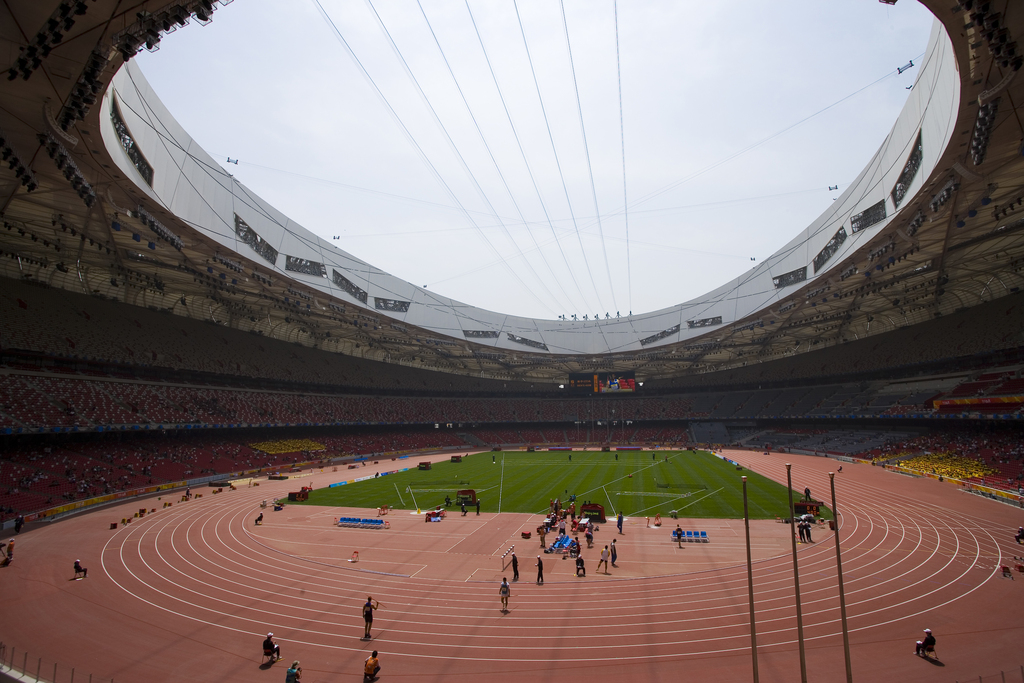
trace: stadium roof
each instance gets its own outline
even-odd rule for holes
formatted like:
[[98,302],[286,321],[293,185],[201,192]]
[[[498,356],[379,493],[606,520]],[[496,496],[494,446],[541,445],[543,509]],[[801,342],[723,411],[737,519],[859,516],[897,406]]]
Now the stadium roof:
[[450,372],[499,378],[556,381],[575,371],[636,371],[638,378],[706,372],[775,359],[907,326],[1018,291],[1024,266],[1024,135],[1015,104],[1024,98],[1024,82],[1016,78],[1022,57],[1014,39],[1024,33],[1024,18],[1004,13],[1009,0],[953,8],[926,0],[938,21],[905,108],[865,170],[823,215],[750,272],[701,297],[661,310],[625,318],[582,321],[533,320],[483,310],[428,292],[340,250],[289,220],[223,171],[173,120],[173,102],[166,109],[129,59],[148,42],[154,47],[184,20],[209,21],[219,4],[205,0],[136,3],[129,8],[112,0],[11,2],[0,8],[0,30],[9,47],[11,78],[0,82],[4,104],[0,120],[9,168],[0,169],[0,197],[6,230],[0,231],[1,273],[203,319],[333,351]]

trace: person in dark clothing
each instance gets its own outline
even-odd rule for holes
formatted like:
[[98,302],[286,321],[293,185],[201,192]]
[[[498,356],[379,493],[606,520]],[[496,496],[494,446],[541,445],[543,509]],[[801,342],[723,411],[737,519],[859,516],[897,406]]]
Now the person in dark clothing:
[[809,488],[810,487],[805,487],[804,494],[804,498],[805,502],[809,502],[812,500],[811,497],[811,492]]
[[21,533],[20,532],[24,524],[24,516],[19,514],[16,518],[14,527],[17,535]]
[[576,557],[576,577],[585,577],[585,565],[583,557],[581,555]]
[[466,516],[467,515],[467,511],[465,503],[464,502],[461,504],[461,508],[462,516]]
[[365,625],[364,639],[370,639],[373,619],[373,611],[379,608],[380,604],[378,601],[374,601],[369,595],[367,601],[363,606],[362,610],[364,618],[364,627]]
[[538,573],[537,576],[537,585],[543,585],[544,581],[543,572],[543,563],[542,559],[540,555],[538,555],[536,564]]
[[512,554],[511,563],[513,571],[513,582],[519,581],[519,576],[518,561],[517,557],[514,552]]
[[280,647],[273,640],[273,632],[268,633],[266,638],[263,642],[263,650],[265,655],[269,655],[271,658],[271,663],[281,659]]
[[480,513],[480,509],[481,503],[480,499],[477,499],[476,504],[476,513],[479,517]]
[[916,645],[915,654],[920,655],[926,655],[928,651],[933,651],[936,641],[930,629],[924,629],[925,636],[922,641],[917,641]]
[[74,569],[75,575],[82,574],[82,578],[87,578],[87,568],[82,567],[80,560],[76,559],[74,563]]
[[261,525],[263,520],[263,513],[261,512],[255,520],[255,525]]
[[800,542],[806,542],[806,539],[804,525],[804,521],[797,522],[797,529],[799,534]]

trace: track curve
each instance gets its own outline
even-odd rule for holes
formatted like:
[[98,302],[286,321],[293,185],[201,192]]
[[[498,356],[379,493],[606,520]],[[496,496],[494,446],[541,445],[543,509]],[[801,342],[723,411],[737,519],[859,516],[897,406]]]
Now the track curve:
[[[260,501],[278,492],[271,483],[173,506],[106,535],[81,529],[111,515],[100,511],[32,532],[18,547],[27,563],[7,568],[1,593],[27,629],[4,642],[42,654],[52,639],[30,611],[54,598],[44,589],[33,599],[14,599],[10,575],[55,555],[93,557],[98,565],[87,582],[51,581],[64,602],[63,620],[79,633],[96,622],[94,637],[61,644],[73,650],[63,661],[106,677],[113,656],[118,680],[171,681],[186,675],[230,681],[279,677],[258,664],[259,640],[273,630],[287,660],[302,659],[306,681],[358,674],[368,649],[379,649],[386,676],[420,680],[484,674],[496,680],[633,676],[640,669],[651,681],[675,677],[682,668],[713,680],[746,679],[751,668],[746,571],[741,553],[711,569],[690,572],[637,575],[624,571],[578,579],[548,555],[548,585],[534,585],[531,559],[521,559],[524,580],[514,585],[508,614],[499,612],[496,564],[487,550],[482,567],[466,570],[471,553],[450,552],[463,541],[449,524],[423,526],[396,516],[393,532],[336,529],[328,518],[343,512],[303,507],[271,515],[261,528],[250,523]],[[900,680],[936,680],[930,666],[906,654],[923,623],[935,630],[952,674],[957,637],[969,654],[958,661],[968,676],[987,670],[988,662],[1016,656],[1000,644],[1022,634],[1016,622],[992,635],[991,617],[1009,609],[1023,583],[1002,579],[998,567],[1014,551],[1011,533],[1019,516],[1013,508],[972,497],[932,480],[911,480],[871,467],[850,465],[836,480],[847,609],[855,675],[898,671]],[[844,670],[833,535],[816,529],[816,542],[799,547],[802,603],[810,679],[814,681]],[[753,565],[761,680],[792,680],[798,670],[792,564],[787,542],[783,552],[766,553]],[[829,460],[785,455],[793,462],[797,485],[827,491]],[[744,453],[731,456],[757,472],[785,481],[784,456]],[[662,552],[653,536],[630,528],[619,538],[620,556]],[[384,604],[375,619],[373,641],[362,641],[360,605],[370,593]],[[401,560],[408,572],[385,571],[396,539],[409,539],[416,562]],[[110,653],[110,642],[129,642],[140,635],[146,657]],[[466,530],[472,536],[517,520],[515,515],[494,515]],[[381,562],[348,563],[345,556],[356,543]],[[37,557],[30,540],[55,535],[60,544]],[[752,523],[752,537],[778,535],[782,524]],[[203,652],[199,669],[172,653]],[[586,554],[591,573],[596,569],[596,548]]]

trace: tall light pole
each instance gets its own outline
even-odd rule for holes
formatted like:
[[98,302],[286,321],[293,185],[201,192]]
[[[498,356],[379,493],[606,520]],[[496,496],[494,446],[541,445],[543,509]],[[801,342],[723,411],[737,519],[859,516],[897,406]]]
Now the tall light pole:
[[745,531],[747,563],[748,585],[749,612],[753,674],[753,683],[759,683],[759,678],[757,651],[753,583],[749,523],[747,488],[747,477],[742,475]]
[[793,499],[791,469],[792,465],[786,462],[787,478],[787,487],[789,498],[789,505],[793,564],[795,591],[800,666],[801,672],[801,683],[807,683],[804,635],[803,628],[801,598],[798,570],[795,522],[795,512]]
[[841,616],[847,683],[853,683],[851,659],[850,653],[847,617],[841,559],[839,532],[839,516],[836,504],[834,480],[835,473],[829,471],[833,515],[835,528],[834,533],[835,542]]

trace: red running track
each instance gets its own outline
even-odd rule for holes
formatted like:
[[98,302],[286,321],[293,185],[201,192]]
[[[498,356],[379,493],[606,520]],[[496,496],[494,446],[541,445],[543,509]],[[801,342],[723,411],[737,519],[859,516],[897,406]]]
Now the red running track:
[[[263,527],[251,525],[261,499],[276,497],[296,483],[264,482],[260,485],[172,506],[112,532],[108,524],[143,506],[137,501],[32,529],[17,539],[17,561],[0,571],[1,638],[20,669],[26,650],[32,675],[41,656],[43,677],[49,681],[56,660],[60,683],[68,681],[73,666],[80,682],[91,672],[97,681],[278,681],[293,658],[302,661],[304,682],[360,680],[362,661],[373,648],[381,651],[382,680],[429,681],[486,677],[487,683],[559,680],[740,681],[752,679],[746,576],[742,543],[735,539],[679,550],[636,524],[619,537],[620,566],[608,575],[595,573],[598,549],[587,550],[588,578],[574,579],[568,566],[545,554],[547,584],[534,585],[534,546],[520,554],[522,580],[513,587],[509,614],[500,613],[497,589],[502,551],[531,517],[511,514],[456,518],[424,526],[421,518],[395,512],[389,531],[334,529],[330,519],[348,511],[295,506],[267,515]],[[1021,666],[1023,578],[1003,579],[998,567],[1023,550],[1012,538],[1024,511],[961,492],[952,485],[906,477],[863,465],[846,464],[836,481],[854,681],[959,681]],[[788,542],[763,545],[754,572],[760,681],[799,681],[792,570]],[[809,681],[840,681],[845,676],[832,534],[817,530],[814,543],[800,546],[799,556]],[[794,463],[794,487],[828,495],[827,471],[837,464],[821,458],[738,453],[729,456],[760,473],[784,482],[786,460]],[[927,626],[937,635],[941,666],[912,656],[913,642]],[[360,607],[369,593],[382,602],[370,641],[363,641]],[[260,642],[269,629],[282,647],[285,662],[261,667]],[[754,539],[778,538],[783,525],[762,521],[751,525]],[[91,569],[88,580],[69,580],[75,558]],[[692,572],[692,557],[708,557],[715,568]],[[324,486],[339,474],[315,475],[313,485]],[[362,548],[360,563],[347,562],[352,547]],[[609,524],[599,533],[599,544],[611,539]]]

